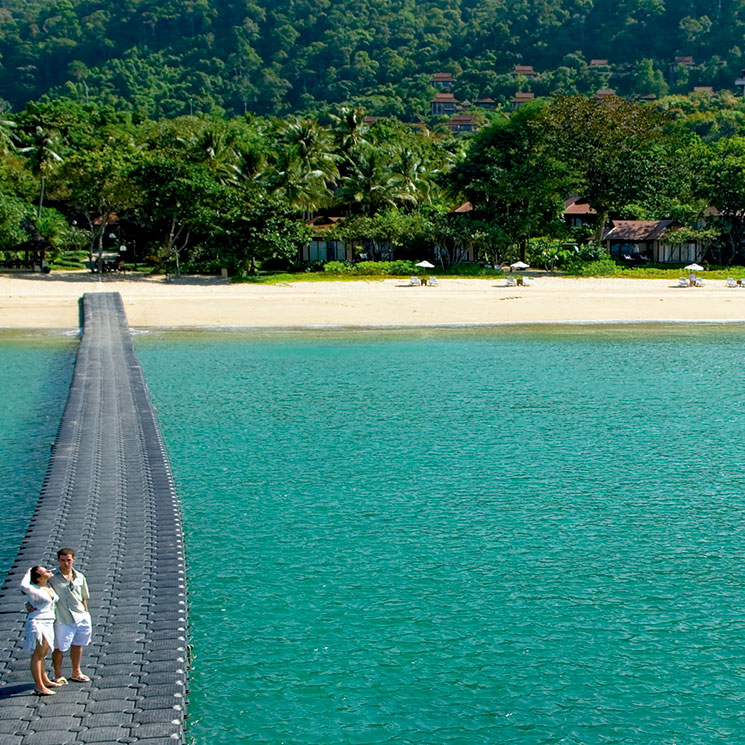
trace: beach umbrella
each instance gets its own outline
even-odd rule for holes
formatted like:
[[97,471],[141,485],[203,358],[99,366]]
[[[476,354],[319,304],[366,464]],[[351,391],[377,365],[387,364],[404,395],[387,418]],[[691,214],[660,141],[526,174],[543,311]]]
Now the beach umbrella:
[[696,263],[693,263],[686,266],[685,265],[685,270],[692,271],[704,271],[703,267]]
[[510,265],[511,270],[512,269],[519,269],[517,270],[525,269],[529,268],[529,266],[526,262],[518,261]]
[[434,265],[428,261],[424,260],[415,264],[415,266],[425,268],[434,268]]

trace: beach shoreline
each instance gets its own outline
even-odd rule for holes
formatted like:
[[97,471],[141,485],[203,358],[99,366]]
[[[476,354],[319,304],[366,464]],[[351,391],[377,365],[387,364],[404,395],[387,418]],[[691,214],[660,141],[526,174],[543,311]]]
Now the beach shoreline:
[[709,280],[700,288],[678,287],[676,281],[665,279],[587,278],[536,276],[531,287],[507,286],[505,279],[443,278],[437,287],[410,287],[404,278],[317,282],[293,282],[274,285],[236,284],[215,277],[184,277],[167,282],[161,277],[137,275],[95,275],[88,272],[55,272],[49,275],[27,274],[0,275],[0,328],[72,329],[79,327],[79,300],[85,292],[120,292],[131,328],[195,328],[228,327],[269,328],[480,326],[497,325],[731,322],[745,322],[745,288],[727,288],[724,280]]

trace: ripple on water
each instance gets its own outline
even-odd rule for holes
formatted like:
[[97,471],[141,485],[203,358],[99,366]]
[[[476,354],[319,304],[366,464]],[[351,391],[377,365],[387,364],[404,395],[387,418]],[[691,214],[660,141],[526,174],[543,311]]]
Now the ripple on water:
[[738,327],[593,328],[352,333],[157,333],[137,338],[138,349],[161,419],[185,511],[195,658],[190,706],[190,734],[197,743],[638,743],[732,742],[743,736],[741,680],[743,513],[741,382],[745,366],[745,333]]

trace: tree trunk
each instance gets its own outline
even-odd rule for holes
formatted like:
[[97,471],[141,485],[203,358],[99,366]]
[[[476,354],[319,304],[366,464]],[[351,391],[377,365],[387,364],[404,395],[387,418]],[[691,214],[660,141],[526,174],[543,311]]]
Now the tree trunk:
[[41,179],[41,189],[38,210],[38,214],[37,219],[41,219],[41,213],[43,202],[45,190],[45,178],[42,174]]
[[98,249],[98,256],[97,261],[99,274],[103,273],[103,260],[102,256],[103,252],[103,239],[108,223],[108,213],[101,215],[101,226],[97,237]]

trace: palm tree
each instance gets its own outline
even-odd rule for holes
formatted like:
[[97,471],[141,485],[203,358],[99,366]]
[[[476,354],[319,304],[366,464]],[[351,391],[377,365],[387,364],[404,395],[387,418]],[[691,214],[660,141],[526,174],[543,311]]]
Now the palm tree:
[[331,190],[339,178],[339,172],[337,166],[338,157],[334,151],[332,134],[313,120],[295,118],[284,122],[279,131],[280,141],[286,146],[278,159],[277,170],[284,189],[287,193],[292,192],[294,196],[294,206],[301,209],[306,218],[312,217],[312,213],[326,202],[330,202],[332,194]]
[[334,123],[334,129],[338,145],[340,149],[343,153],[347,153],[355,147],[359,145],[367,142],[365,135],[367,131],[367,127],[364,123],[364,111],[361,109],[350,109],[343,106],[337,115],[332,114],[331,118]]
[[411,196],[414,206],[431,203],[433,183],[432,179],[436,172],[427,168],[422,157],[409,147],[402,147],[397,153],[397,157],[392,166],[393,173],[400,177],[400,187],[406,194]]
[[332,195],[325,180],[319,171],[307,171],[307,165],[298,154],[295,148],[288,147],[280,151],[274,171],[272,179],[274,190],[283,196],[287,203],[291,208],[302,212],[304,218],[309,220],[317,209],[324,206],[330,202]]
[[236,161],[232,167],[234,176],[233,180],[237,182],[246,181],[258,181],[264,177],[266,173],[267,161],[267,155],[258,145],[240,145],[235,148]]
[[206,164],[219,183],[224,184],[235,180],[235,167],[238,159],[234,143],[234,136],[224,128],[209,123],[196,131],[189,132],[187,136],[177,137],[178,141],[187,147],[192,157],[199,162]]
[[394,207],[404,204],[416,205],[416,196],[411,192],[402,176],[394,171],[384,152],[378,148],[366,147],[356,151],[351,162],[349,172],[344,178],[337,194],[338,199],[352,211],[371,217],[386,206]]
[[0,152],[5,153],[12,152],[15,148],[15,137],[12,130],[17,126],[14,121],[7,119],[0,119]]
[[64,160],[57,150],[59,139],[59,134],[51,130],[45,130],[40,126],[36,126],[31,137],[33,144],[18,150],[18,152],[30,154],[29,163],[33,173],[42,180],[38,210],[38,216],[40,219],[45,192],[46,179],[53,171],[55,165],[60,163]]

